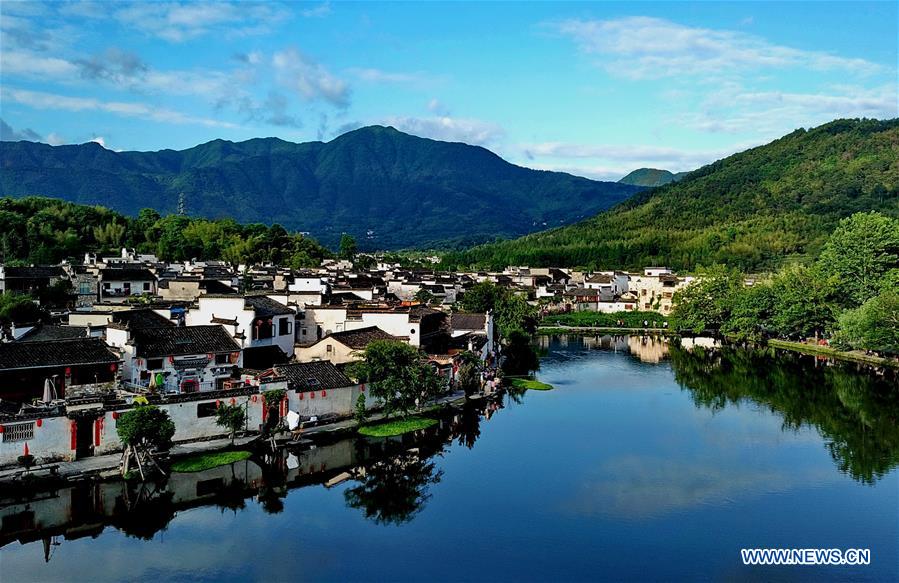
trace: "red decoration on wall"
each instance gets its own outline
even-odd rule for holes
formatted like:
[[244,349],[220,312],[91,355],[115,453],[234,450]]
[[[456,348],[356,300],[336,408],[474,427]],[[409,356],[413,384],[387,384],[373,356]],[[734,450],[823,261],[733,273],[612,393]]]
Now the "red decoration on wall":
[[174,356],[169,356],[168,359],[169,363],[174,363]]
[[42,427],[43,421],[42,419],[37,419],[35,423],[36,427]]
[[77,449],[77,426],[76,421],[72,420],[70,423],[70,447],[73,451]]
[[301,392],[298,394],[300,400],[304,400],[305,396],[305,394]]
[[2,425],[0,425],[0,433],[1,435],[4,431],[4,426]]
[[102,417],[95,420],[94,425],[95,446],[100,446],[101,442],[101,433],[103,426],[103,419]]
[[119,412],[112,412],[112,416],[113,420],[118,420],[120,415]]
[[258,397],[257,395],[253,395],[251,398],[253,403],[256,403],[258,401]]

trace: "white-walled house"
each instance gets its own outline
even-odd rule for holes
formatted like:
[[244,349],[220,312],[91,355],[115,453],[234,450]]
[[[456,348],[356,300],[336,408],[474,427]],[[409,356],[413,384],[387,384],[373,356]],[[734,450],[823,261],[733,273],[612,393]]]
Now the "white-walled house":
[[187,311],[186,320],[187,326],[206,325],[222,325],[229,334],[244,348],[253,348],[261,346],[277,346],[285,354],[292,354],[295,341],[296,314],[293,309],[265,295],[234,296],[230,295],[206,295],[198,298],[196,306]]
[[155,386],[159,392],[184,393],[224,389],[234,376],[235,368],[242,366],[241,348],[221,325],[148,328],[133,330],[124,325],[110,324],[107,328],[107,344],[120,350],[123,361],[123,378],[125,382],[143,387]]
[[332,333],[310,345],[297,345],[294,352],[297,362],[328,361],[334,364],[343,364],[360,360],[360,353],[367,347],[370,342],[377,340],[395,340],[408,341],[408,338],[393,336],[376,327],[372,326],[364,328],[347,330]]
[[157,277],[147,269],[142,267],[108,267],[99,271],[99,302],[122,303],[132,296],[145,294],[156,295]]

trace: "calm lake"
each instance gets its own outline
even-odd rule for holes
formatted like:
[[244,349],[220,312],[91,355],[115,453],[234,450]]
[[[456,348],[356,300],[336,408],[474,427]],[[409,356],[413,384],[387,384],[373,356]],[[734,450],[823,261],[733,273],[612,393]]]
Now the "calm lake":
[[[0,499],[0,576],[4,581],[180,579],[191,580],[724,580],[899,580],[899,389],[894,371],[875,371],[772,351],[673,347],[659,338],[570,336],[539,339],[544,359],[537,378],[554,385],[556,390],[505,396],[500,404],[467,407],[421,435],[391,440],[342,440],[267,461],[251,460],[197,474],[174,474],[167,482],[151,486],[104,483],[44,493],[27,500]],[[741,547],[828,548],[870,548],[871,565],[849,567],[746,567],[739,558]]]

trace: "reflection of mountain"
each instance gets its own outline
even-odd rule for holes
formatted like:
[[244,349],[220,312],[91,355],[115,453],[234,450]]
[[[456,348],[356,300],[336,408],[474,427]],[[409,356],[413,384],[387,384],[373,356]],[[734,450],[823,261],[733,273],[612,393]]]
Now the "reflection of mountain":
[[745,401],[757,403],[782,416],[786,428],[797,428],[807,425],[813,426],[827,439],[827,448],[841,470],[860,482],[873,483],[899,465],[899,377],[894,370],[874,371],[861,366],[831,363],[791,353],[731,348],[709,350],[697,347],[690,352],[672,346],[670,356],[676,379],[681,386],[689,391],[697,406],[718,409]]
[[243,461],[197,473],[176,473],[156,484],[119,481],[79,484],[49,492],[28,492],[24,498],[0,497],[0,547],[17,540],[23,543],[44,540],[46,549],[52,550],[52,540],[60,536],[69,539],[100,535],[109,525],[131,536],[149,540],[166,527],[180,510],[215,504],[224,509],[238,510],[245,507],[248,499],[254,497],[267,513],[277,513],[283,509],[282,497],[291,489],[312,485],[334,486],[348,479],[357,480],[359,485],[347,490],[347,503],[380,522],[399,523],[411,520],[428,499],[427,486],[438,481],[441,474],[430,460],[455,439],[470,446],[477,440],[482,413],[496,405],[489,403],[480,408],[471,406],[442,418],[440,424],[417,434],[371,441],[350,439],[320,444],[315,448],[295,453],[284,451],[272,459]]

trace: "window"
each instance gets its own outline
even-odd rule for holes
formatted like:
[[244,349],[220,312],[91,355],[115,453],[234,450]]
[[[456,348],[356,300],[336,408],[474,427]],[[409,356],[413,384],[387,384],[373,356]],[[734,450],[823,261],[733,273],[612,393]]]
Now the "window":
[[283,336],[292,333],[292,328],[291,323],[288,317],[284,317],[279,320],[279,335]]
[[163,358],[155,358],[153,359],[147,359],[147,370],[158,370],[163,368]]
[[329,353],[333,352],[333,347],[331,344],[327,344],[326,347],[326,352]]
[[208,402],[206,403],[199,403],[197,406],[197,418],[215,417],[217,410],[216,402]]
[[79,282],[79,294],[83,295],[90,294],[94,293],[93,287],[90,282]]
[[227,352],[222,354],[215,354],[215,364],[228,364],[230,361],[230,356]]
[[7,425],[4,425],[4,430],[2,434],[2,438],[3,443],[19,442],[23,441],[32,440],[34,437],[35,422],[23,423]]
[[645,288],[641,290],[641,295],[646,296],[647,294],[647,288],[646,290]]
[[150,291],[151,287],[149,282],[144,282],[143,285],[143,290],[146,291]]

